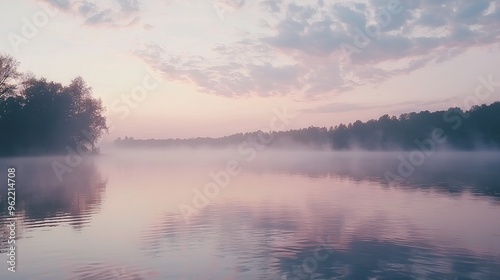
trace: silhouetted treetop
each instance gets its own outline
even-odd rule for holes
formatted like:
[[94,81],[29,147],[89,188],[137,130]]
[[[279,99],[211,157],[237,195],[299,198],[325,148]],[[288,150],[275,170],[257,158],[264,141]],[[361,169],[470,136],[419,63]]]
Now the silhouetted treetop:
[[17,86],[15,81],[22,75],[18,72],[18,68],[19,64],[12,56],[4,54],[0,54],[0,101],[2,97],[10,93],[13,93]]
[[104,109],[101,100],[92,97],[92,90],[80,76],[76,78],[67,86],[54,82],[50,82],[43,78],[28,77],[19,84],[14,86],[9,86],[9,94],[0,101],[0,155],[41,154],[64,153],[69,149],[94,150],[95,144],[101,135],[107,131],[106,120],[103,115]]

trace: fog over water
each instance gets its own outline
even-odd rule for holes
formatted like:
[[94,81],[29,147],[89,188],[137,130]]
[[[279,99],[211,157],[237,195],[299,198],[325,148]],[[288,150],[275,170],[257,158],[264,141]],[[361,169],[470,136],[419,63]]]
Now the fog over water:
[[[341,177],[356,181],[361,180],[375,181],[381,184],[404,187],[404,186],[435,187],[453,192],[454,191],[466,190],[496,197],[500,195],[500,181],[496,174],[500,167],[500,151],[496,150],[472,151],[456,151],[449,149],[445,149],[429,152],[419,150],[411,151],[364,151],[360,150],[346,151],[336,151],[329,149],[310,149],[303,147],[298,149],[284,148],[277,149],[265,147],[261,150],[253,148],[242,151],[235,148],[216,149],[210,148],[179,148],[175,149],[165,148],[151,149],[147,148],[117,149],[110,147],[103,150],[103,156],[116,157],[135,164],[142,162],[181,166],[217,166],[221,170],[225,169],[225,165],[231,161],[236,162],[243,171],[257,173],[282,173],[312,177]],[[214,168],[214,172],[219,170]]]
[[[494,279],[500,277],[500,173],[500,152],[437,152],[427,155],[421,160],[410,152],[376,152],[315,150],[257,149],[241,153],[234,149],[115,149],[103,147],[100,155],[86,158],[63,174],[60,181],[54,170],[54,162],[65,164],[67,157],[6,158],[0,160],[0,171],[15,166],[17,179],[18,250],[19,270],[11,279]],[[2,262],[6,262],[7,240],[4,236],[1,241]],[[2,232],[6,227],[8,215],[4,210],[0,217]],[[388,172],[401,177],[397,180],[387,180]],[[1,209],[6,209],[6,197],[2,191]],[[0,278],[5,277],[5,270],[0,270]]]

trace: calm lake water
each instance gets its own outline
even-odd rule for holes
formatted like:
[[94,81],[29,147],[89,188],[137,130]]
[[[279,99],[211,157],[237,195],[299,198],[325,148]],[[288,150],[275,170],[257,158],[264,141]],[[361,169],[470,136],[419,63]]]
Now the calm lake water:
[[[252,158],[225,151],[158,151],[110,152],[86,160],[58,179],[52,166],[55,162],[64,163],[64,157],[0,159],[1,213],[0,279],[212,279],[216,280],[250,279],[500,279],[500,153],[441,153],[428,156],[416,165],[402,167],[402,171],[410,173],[402,182],[388,184],[384,174],[390,172],[399,176],[398,166],[410,155],[401,153],[261,152]],[[7,263],[9,224],[7,205],[7,170],[10,166],[16,169],[16,273],[9,272]]]

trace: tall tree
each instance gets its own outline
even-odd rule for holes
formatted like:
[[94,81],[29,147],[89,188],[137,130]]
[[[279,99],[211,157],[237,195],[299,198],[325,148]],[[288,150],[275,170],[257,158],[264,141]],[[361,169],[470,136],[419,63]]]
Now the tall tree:
[[104,109],[101,100],[92,97],[92,90],[81,77],[77,77],[67,86],[54,82],[49,82],[45,79],[26,76],[17,86],[8,79],[4,83],[6,92],[11,92],[15,90],[15,94],[5,94],[0,105],[0,155],[39,154],[47,154],[64,153],[69,148],[80,150],[95,150],[95,144],[102,134],[107,131],[106,119],[103,115]]

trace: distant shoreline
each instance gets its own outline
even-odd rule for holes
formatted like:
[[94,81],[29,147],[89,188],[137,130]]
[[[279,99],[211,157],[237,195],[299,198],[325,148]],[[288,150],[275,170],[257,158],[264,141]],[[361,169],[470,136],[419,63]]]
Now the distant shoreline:
[[183,139],[135,139],[131,137],[119,138],[114,141],[114,145],[118,147],[147,147],[151,148],[160,147],[208,147],[212,148],[236,146],[243,150],[247,147],[290,148],[329,149],[338,150],[395,151],[407,151],[427,149],[439,150],[445,148],[465,151],[500,149],[500,102],[496,102],[489,105],[473,106],[469,111],[463,111],[459,108],[450,108],[445,111],[430,112],[426,111],[402,114],[398,117],[386,115],[382,116],[377,120],[370,120],[366,122],[357,121],[347,125],[341,124],[337,126],[328,128],[311,126],[307,128],[284,131],[265,132],[261,131],[234,134],[218,138],[202,137]]

